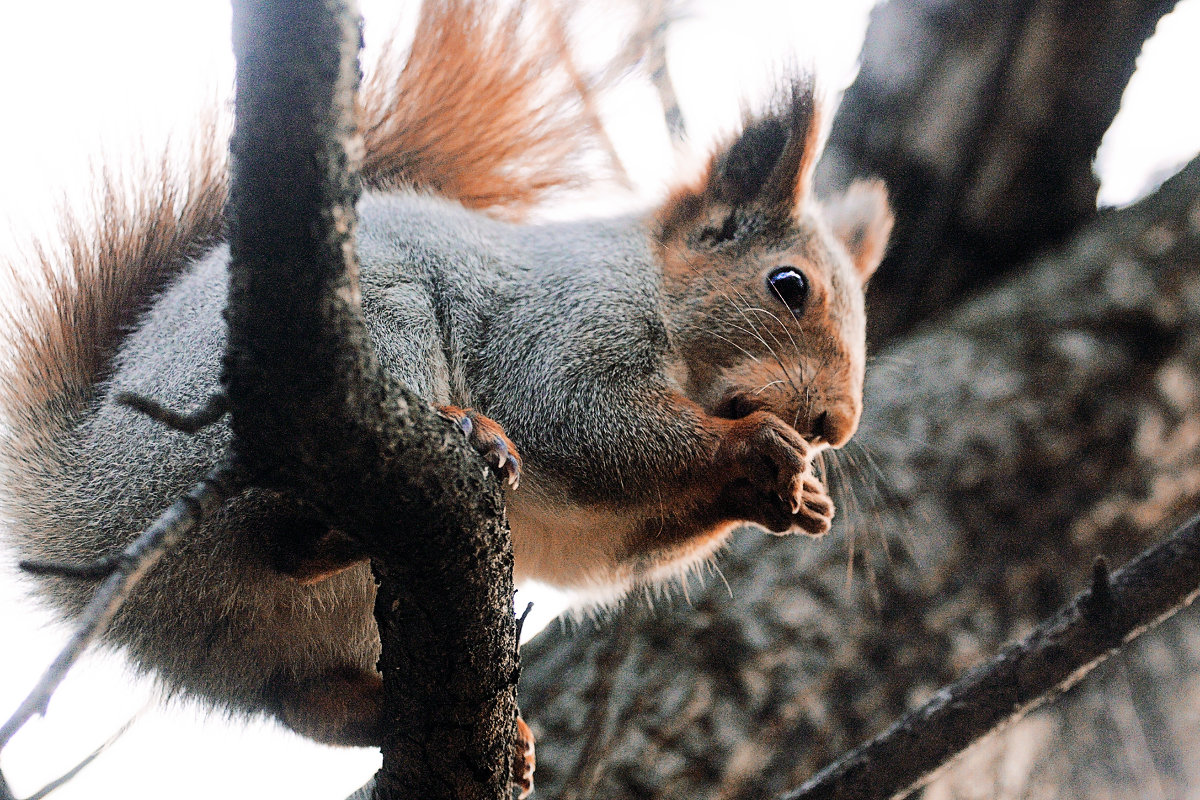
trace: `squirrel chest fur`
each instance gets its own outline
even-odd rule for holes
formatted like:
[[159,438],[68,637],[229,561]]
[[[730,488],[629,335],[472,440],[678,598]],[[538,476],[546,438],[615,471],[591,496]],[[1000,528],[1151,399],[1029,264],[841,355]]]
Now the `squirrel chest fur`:
[[[859,423],[864,359],[863,287],[882,254],[891,221],[881,186],[863,183],[822,207],[809,190],[817,140],[811,89],[795,85],[772,112],[751,120],[699,178],[644,215],[532,226],[498,221],[448,199],[412,189],[368,193],[359,206],[362,307],[383,364],[412,389],[462,423],[478,447],[515,480],[519,457],[520,482],[506,494],[518,574],[608,599],[644,583],[668,579],[708,557],[740,523],[818,535],[827,531],[834,508],[811,463],[820,449],[843,446]],[[158,674],[166,687],[231,711],[274,714],[302,734],[331,743],[366,744],[379,740],[377,650],[369,567],[301,501],[259,490],[236,498],[139,584],[106,635],[140,667]],[[122,547],[213,462],[229,431],[218,424],[193,437],[171,431],[114,402],[117,392],[136,392],[175,408],[194,407],[218,384],[228,250],[220,244],[190,261],[152,302],[120,343],[102,384],[54,390],[56,350],[31,347],[18,365],[24,384],[52,386],[37,398],[10,389],[4,398],[11,431],[2,456],[10,536],[23,556],[78,562]],[[78,613],[93,591],[89,584],[44,577],[41,593],[68,614]]]

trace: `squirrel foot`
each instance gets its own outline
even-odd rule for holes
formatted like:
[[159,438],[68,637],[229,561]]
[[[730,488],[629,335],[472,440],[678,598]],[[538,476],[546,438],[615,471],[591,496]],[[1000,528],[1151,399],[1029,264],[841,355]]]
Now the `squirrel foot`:
[[[382,681],[379,673],[352,667],[331,670],[313,679],[297,683],[282,681],[273,687],[273,709],[282,721],[298,733],[316,741],[334,745],[378,747],[383,739],[382,696]],[[512,786],[518,790],[520,800],[527,798],[533,792],[533,777],[536,763],[534,734],[519,714],[516,719],[516,735],[512,742],[513,771]]]
[[736,478],[728,487],[727,494],[743,518],[761,525],[778,534],[791,533],[796,527],[814,537],[829,532],[835,508],[824,485],[813,473],[811,462],[817,450],[794,429],[769,412],[758,411],[736,421],[724,444]]
[[454,406],[439,406],[438,410],[443,416],[458,423],[471,444],[484,458],[487,463],[497,470],[509,487],[516,489],[519,485],[520,480],[521,458],[514,444],[509,440],[502,427],[495,421],[471,409],[465,409]]
[[270,689],[273,709],[280,720],[297,733],[315,741],[339,746],[378,747],[383,738],[382,718],[382,678],[378,673],[351,666],[329,669],[326,673],[300,682],[282,678]]
[[517,736],[513,743],[513,786],[519,789],[519,800],[524,800],[533,792],[533,777],[536,763],[534,735],[519,713],[516,720],[517,730]]

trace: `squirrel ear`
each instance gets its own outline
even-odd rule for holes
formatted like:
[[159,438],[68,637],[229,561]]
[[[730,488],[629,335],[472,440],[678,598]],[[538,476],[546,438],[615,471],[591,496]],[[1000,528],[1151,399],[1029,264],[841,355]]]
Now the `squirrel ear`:
[[741,134],[732,144],[713,158],[707,181],[709,193],[715,200],[735,207],[756,206],[783,211],[790,216],[809,194],[813,169],[819,155],[820,123],[816,109],[814,84],[810,75],[788,83],[766,115],[748,118]]
[[863,283],[867,282],[884,256],[889,235],[893,226],[894,218],[888,203],[886,188],[882,181],[873,179],[854,181],[844,194],[824,205],[825,216],[834,234],[846,249]]
[[810,192],[813,169],[819,155],[820,122],[817,114],[814,85],[810,75],[788,83],[766,115],[748,118],[741,134],[728,146],[714,155],[707,169],[697,181],[679,186],[655,213],[660,241],[667,241],[688,230],[715,208],[725,215],[725,223],[711,229],[710,241],[718,242],[738,237],[738,211],[745,209],[764,211],[779,220],[792,219]]

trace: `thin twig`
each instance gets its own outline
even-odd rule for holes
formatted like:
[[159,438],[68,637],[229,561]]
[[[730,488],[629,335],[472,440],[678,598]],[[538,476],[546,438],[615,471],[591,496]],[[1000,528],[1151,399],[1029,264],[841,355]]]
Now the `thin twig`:
[[678,98],[670,73],[667,58],[666,38],[673,18],[668,12],[668,0],[651,0],[643,11],[647,19],[642,23],[649,31],[648,57],[650,77],[659,99],[672,144],[677,147],[682,146],[688,135]]
[[80,580],[97,580],[105,578],[112,574],[120,565],[124,556],[124,552],[103,556],[93,561],[79,564],[35,559],[24,559],[17,562],[20,569],[33,575],[51,575]]
[[41,800],[71,780],[94,761],[120,739],[133,725],[140,717],[145,709],[141,710],[127,721],[111,736],[77,764],[65,773],[28,797],[24,800]]
[[[131,392],[120,392],[114,397],[115,402],[140,412],[166,426],[183,433],[194,434],[222,418],[228,411],[228,400],[224,392],[219,391],[214,393],[199,407],[189,412],[177,412],[148,397]],[[83,580],[99,580],[109,576],[130,558],[128,550],[121,553],[110,554],[82,564],[26,559],[19,562],[19,567],[26,572],[36,575],[56,575],[62,577]]]
[[[117,559],[115,568],[100,587],[80,616],[80,625],[31,692],[0,730],[0,752],[32,716],[45,713],[53,693],[90,643],[100,636],[141,577],[188,532],[200,521],[208,517],[239,489],[240,483],[231,467],[219,463],[127,547]],[[0,791],[5,787],[0,776]]]
[[525,609],[516,622],[516,637],[519,644],[521,637],[526,620],[533,608],[534,604],[531,600],[527,605]]
[[581,103],[581,110],[588,123],[613,167],[615,179],[625,188],[633,188],[633,183],[627,169],[606,129],[596,104],[595,90],[592,84],[583,77],[575,63],[565,24],[556,6],[549,2],[543,2],[543,12],[546,18],[546,24],[561,65]]
[[177,412],[148,397],[131,392],[120,392],[114,397],[115,402],[135,410],[175,430],[191,434],[196,433],[221,419],[228,412],[228,401],[225,393],[219,391],[214,393],[199,407],[189,412]]
[[789,800],[902,798],[929,782],[937,769],[982,736],[1018,718],[1074,684],[1126,642],[1192,602],[1200,591],[1200,517],[1194,518],[1161,543],[1148,549],[1112,575],[1102,561],[1093,566],[1092,586],[1022,640],[935,694],[928,703],[909,713],[877,737],[846,754],[783,799]]

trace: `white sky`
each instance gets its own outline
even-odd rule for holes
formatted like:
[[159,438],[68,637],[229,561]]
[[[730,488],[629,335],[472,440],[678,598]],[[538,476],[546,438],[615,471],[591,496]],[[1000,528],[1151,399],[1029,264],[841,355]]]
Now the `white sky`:
[[[0,105],[9,121],[0,128],[0,253],[45,226],[61,194],[85,190],[88,161],[102,150],[115,157],[141,144],[153,150],[230,80],[228,3],[223,0],[44,0],[7,4],[0,29]],[[63,772],[145,706],[149,706],[135,727],[96,763],[54,796],[62,798],[190,798],[273,796],[327,800],[345,796],[374,772],[378,755],[368,750],[338,750],[311,744],[270,724],[243,725],[202,718],[195,710],[159,708],[146,684],[129,681],[117,657],[90,657],[65,681],[46,719],[31,723],[4,753],[3,767],[18,794],[27,794]],[[755,95],[780,63],[813,61],[827,90],[839,89],[851,80],[868,2],[823,3],[818,0],[709,0],[696,3],[697,14],[677,27],[671,41],[671,68],[690,128],[702,138],[734,122],[742,98]],[[1200,66],[1200,0],[1185,0],[1148,46],[1119,118],[1098,156],[1104,203],[1123,204],[1140,195],[1152,178],[1185,161],[1200,148],[1200,104],[1194,101]],[[21,600],[12,573],[0,572],[0,718],[6,718],[59,648],[63,634]],[[609,131],[641,187],[653,193],[669,178],[670,152],[664,132],[639,124],[638,106],[653,114],[652,100],[627,93]],[[393,19],[390,2],[365,2],[368,42],[378,39],[382,26],[371,21]],[[557,605],[547,598],[536,610],[543,616]]]

